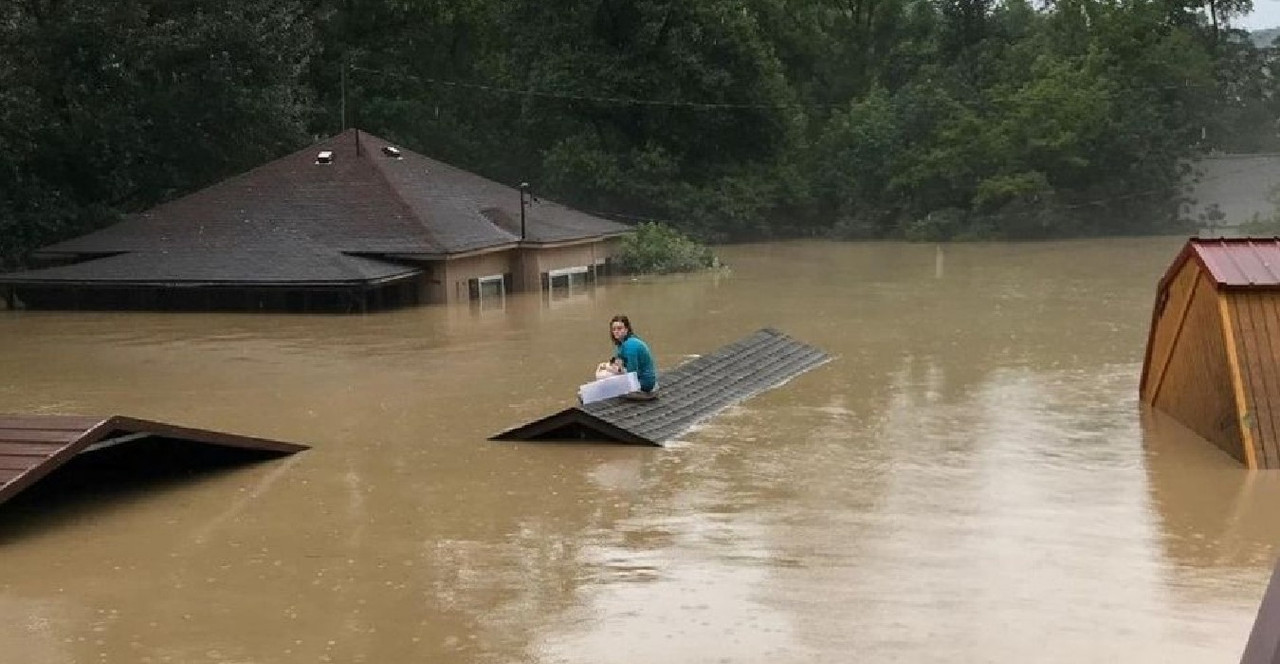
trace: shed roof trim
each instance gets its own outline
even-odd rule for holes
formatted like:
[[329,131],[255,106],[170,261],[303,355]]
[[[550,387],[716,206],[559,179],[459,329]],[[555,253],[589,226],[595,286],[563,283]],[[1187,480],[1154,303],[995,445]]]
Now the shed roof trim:
[[1280,287],[1280,238],[1245,238],[1190,238],[1161,281],[1160,288],[1165,289],[1185,262],[1194,257],[1219,287]]

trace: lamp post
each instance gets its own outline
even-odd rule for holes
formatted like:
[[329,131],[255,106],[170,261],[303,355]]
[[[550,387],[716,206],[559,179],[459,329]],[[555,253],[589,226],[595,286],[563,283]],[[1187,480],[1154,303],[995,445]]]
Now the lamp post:
[[526,194],[528,193],[529,185],[527,182],[521,182],[519,186],[520,202],[520,215],[521,231],[520,238],[523,242],[526,238],[526,214],[525,210],[526,206]]

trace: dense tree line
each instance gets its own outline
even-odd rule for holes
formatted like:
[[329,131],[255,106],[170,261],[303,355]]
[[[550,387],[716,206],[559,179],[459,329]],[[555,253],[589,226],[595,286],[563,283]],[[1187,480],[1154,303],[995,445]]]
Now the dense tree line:
[[666,219],[707,240],[789,236],[948,238],[1066,236],[1171,230],[1180,160],[1206,150],[1254,151],[1279,149],[1274,53],[1229,27],[1251,0],[1053,0],[1042,7],[1020,0],[528,0],[42,0],[0,2],[0,256],[11,262],[26,249],[90,229],[239,171],[353,124],[506,183],[529,181],[542,193],[589,211],[638,219]]

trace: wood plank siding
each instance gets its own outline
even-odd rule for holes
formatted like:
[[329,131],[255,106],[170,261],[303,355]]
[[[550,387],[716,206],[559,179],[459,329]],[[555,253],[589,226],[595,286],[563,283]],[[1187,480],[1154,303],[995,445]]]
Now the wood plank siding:
[[1173,417],[1251,469],[1280,469],[1280,238],[1191,238],[1170,266],[1158,286],[1139,391],[1141,401]]
[[1258,466],[1262,468],[1280,468],[1280,294],[1266,291],[1233,291],[1226,294],[1227,308],[1231,319],[1241,372],[1241,381],[1244,389],[1242,418],[1250,430]]
[[[1160,410],[1172,414],[1185,425],[1242,463],[1248,462],[1242,443],[1225,340],[1222,333],[1217,293],[1213,283],[1193,261],[1183,265],[1191,280],[1185,287],[1187,294],[1185,307],[1167,305],[1157,324],[1156,338],[1166,339],[1163,352],[1152,354],[1149,370],[1157,377],[1147,380],[1149,393],[1143,399]],[[1170,303],[1178,302],[1171,288]]]
[[1159,392],[1176,342],[1185,325],[1185,320],[1192,297],[1202,281],[1199,264],[1188,260],[1170,281],[1167,289],[1158,294],[1153,314],[1151,338],[1148,346],[1147,369],[1143,375],[1141,390],[1143,400],[1150,404]]

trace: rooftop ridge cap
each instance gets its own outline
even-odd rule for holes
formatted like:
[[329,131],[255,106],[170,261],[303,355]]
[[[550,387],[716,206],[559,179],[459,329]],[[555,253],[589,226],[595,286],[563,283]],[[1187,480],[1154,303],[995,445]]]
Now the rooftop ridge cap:
[[[407,212],[407,216],[413,220],[427,241],[437,252],[447,255],[455,252],[449,250],[437,237],[431,230],[425,218],[419,214],[418,209],[405,198],[400,188],[390,177],[381,160],[361,154],[356,157],[367,160],[381,182],[390,190],[397,205]],[[401,157],[398,161],[404,161],[411,156],[426,158],[412,149],[403,148]],[[386,145],[392,145],[389,141],[373,135],[367,135]]]

